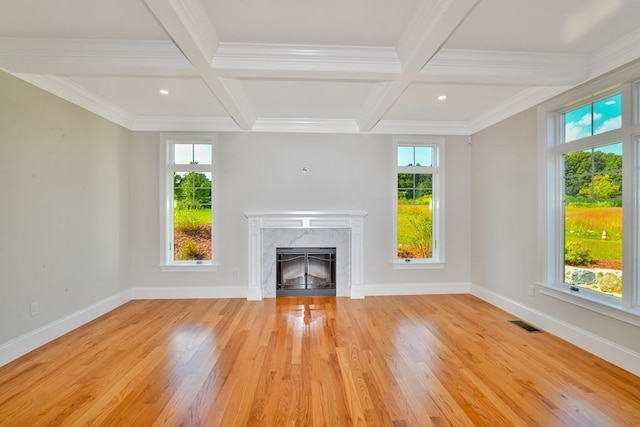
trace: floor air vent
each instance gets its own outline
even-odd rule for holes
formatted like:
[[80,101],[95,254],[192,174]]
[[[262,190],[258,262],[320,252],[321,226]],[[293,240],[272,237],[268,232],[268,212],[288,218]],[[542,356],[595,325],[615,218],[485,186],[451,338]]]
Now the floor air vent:
[[542,332],[542,331],[531,325],[523,321],[519,320],[510,321],[510,323],[512,323],[529,332]]

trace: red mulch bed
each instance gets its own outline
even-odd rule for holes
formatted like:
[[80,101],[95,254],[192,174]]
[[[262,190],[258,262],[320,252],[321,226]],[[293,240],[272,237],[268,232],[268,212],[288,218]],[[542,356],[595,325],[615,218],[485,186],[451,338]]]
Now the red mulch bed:
[[202,260],[212,260],[211,235],[211,225],[199,225],[195,230],[187,232],[180,230],[174,230],[174,256],[176,260],[180,260],[180,251],[181,249],[187,241],[193,241],[198,249],[197,256],[191,259]]
[[607,261],[593,260],[590,266],[592,268],[611,269],[618,270],[622,270],[622,261],[613,260],[609,261]]

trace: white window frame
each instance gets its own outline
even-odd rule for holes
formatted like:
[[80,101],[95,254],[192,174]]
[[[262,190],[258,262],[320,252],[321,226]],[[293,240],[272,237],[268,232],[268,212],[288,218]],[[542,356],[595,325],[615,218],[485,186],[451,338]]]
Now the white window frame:
[[[218,262],[217,237],[217,223],[216,194],[217,179],[215,166],[217,158],[215,135],[207,133],[161,133],[160,138],[160,199],[161,203],[160,210],[160,266],[162,271],[217,271]],[[174,177],[176,171],[190,171],[206,173],[211,173],[212,197],[211,205],[212,217],[212,238],[211,242],[212,254],[212,260],[198,260],[186,261],[174,260],[173,251],[173,241]],[[191,144],[211,144],[212,160],[210,165],[175,165],[173,158],[173,145],[178,144]]]
[[[640,254],[640,194],[640,113],[638,107],[640,103],[640,66],[625,69],[575,90],[539,107],[538,112],[539,155],[538,270],[538,278],[536,284],[541,286],[541,293],[635,325],[640,326],[640,269],[635,261]],[[623,296],[619,298],[582,288],[577,292],[564,282],[564,217],[563,154],[616,142],[623,144],[623,266]],[[610,96],[616,93],[622,93],[622,120],[620,129],[564,143],[563,113]]]
[[[392,216],[393,220],[392,227],[393,231],[392,264],[392,269],[423,269],[444,268],[445,264],[445,183],[445,137],[437,136],[394,136],[393,157],[393,212]],[[406,260],[397,258],[397,243],[398,239],[397,230],[397,214],[398,210],[397,195],[397,182],[399,173],[403,173],[402,168],[398,166],[398,146],[428,146],[433,148],[433,165],[429,167],[419,167],[419,172],[416,167],[406,173],[432,173],[432,231],[433,249],[431,258],[418,258]]]

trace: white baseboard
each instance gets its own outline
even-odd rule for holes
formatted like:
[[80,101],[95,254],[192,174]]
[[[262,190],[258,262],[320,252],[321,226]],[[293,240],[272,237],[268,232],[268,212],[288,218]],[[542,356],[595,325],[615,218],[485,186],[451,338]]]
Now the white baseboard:
[[262,300],[262,291],[260,287],[256,286],[249,286],[247,290],[247,299],[253,301]]
[[61,336],[99,317],[131,300],[131,290],[127,290],[98,302],[61,318],[25,334],[5,343],[0,345],[0,367]]
[[611,363],[640,377],[640,354],[601,337],[579,328],[572,324],[563,321],[482,287],[471,284],[470,289],[471,294],[515,316],[563,339]]
[[349,291],[349,295],[348,296],[352,299],[364,299],[365,297],[365,288],[361,285],[357,285],[359,286],[351,286]]
[[382,296],[405,295],[420,295],[443,294],[466,294],[470,292],[470,283],[429,283],[401,284],[367,285],[363,288],[366,296]]
[[132,288],[132,299],[191,299],[214,298],[247,298],[247,286],[212,286],[208,287],[136,287]]

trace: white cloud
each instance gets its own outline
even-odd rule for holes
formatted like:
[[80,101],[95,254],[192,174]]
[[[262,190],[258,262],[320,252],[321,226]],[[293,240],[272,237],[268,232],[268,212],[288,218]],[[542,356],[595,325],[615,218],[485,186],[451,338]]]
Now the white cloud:
[[592,122],[592,114],[590,113],[586,114],[577,122],[578,125],[583,126],[590,126]]
[[583,116],[583,117],[576,121],[566,123],[565,128],[565,141],[572,141],[587,137],[591,135],[591,122],[592,116],[590,113]]
[[619,129],[621,128],[621,116],[618,116],[604,121],[599,127],[595,129],[594,133],[597,134],[603,133],[609,131]]

